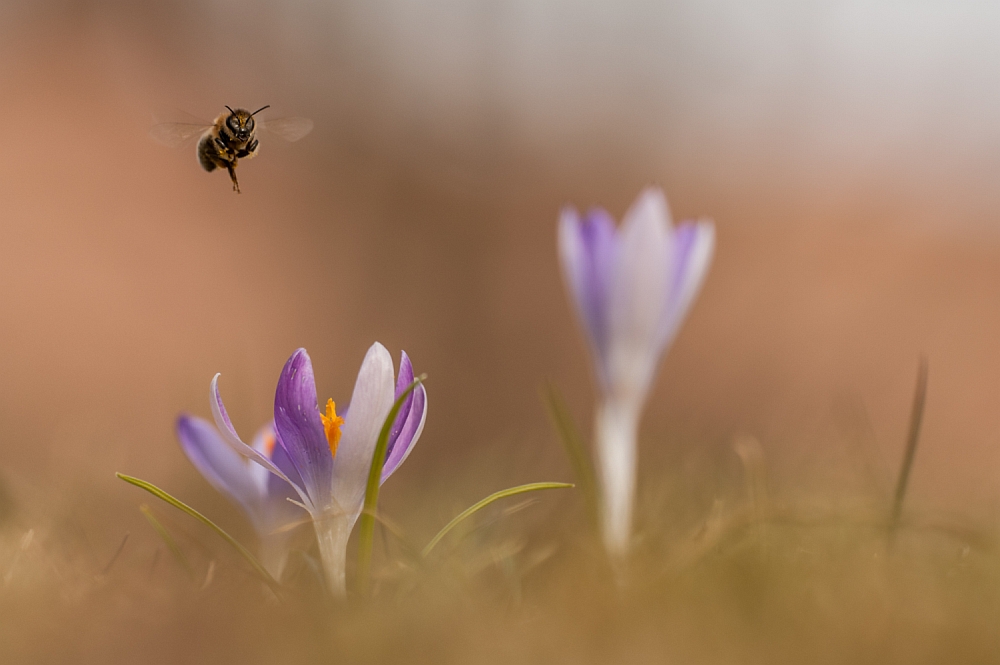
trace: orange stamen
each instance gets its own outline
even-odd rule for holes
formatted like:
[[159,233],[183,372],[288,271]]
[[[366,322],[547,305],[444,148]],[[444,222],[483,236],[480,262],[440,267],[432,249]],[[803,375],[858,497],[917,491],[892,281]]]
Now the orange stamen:
[[341,427],[345,422],[342,417],[337,416],[336,411],[335,402],[330,398],[326,405],[326,414],[321,413],[320,416],[323,423],[326,435],[332,455],[335,457],[341,435]]

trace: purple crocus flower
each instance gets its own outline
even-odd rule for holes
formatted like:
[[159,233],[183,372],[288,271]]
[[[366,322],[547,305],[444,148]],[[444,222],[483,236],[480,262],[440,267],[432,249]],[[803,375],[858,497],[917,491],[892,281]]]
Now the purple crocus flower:
[[[211,406],[219,431],[235,451],[256,462],[292,487],[302,505],[312,517],[329,586],[336,595],[344,595],[347,545],[351,531],[362,510],[367,480],[378,436],[394,402],[414,380],[412,365],[406,353],[402,354],[399,375],[395,380],[391,356],[382,344],[374,343],[367,352],[356,381],[347,417],[337,416],[334,400],[327,401],[324,414],[319,411],[313,369],[305,349],[298,349],[287,361],[279,379],[275,394],[274,425],[277,443],[287,457],[294,474],[241,441],[231,423],[218,391],[218,374],[211,383]],[[420,436],[426,419],[427,407],[426,391],[421,384],[407,396],[392,426],[381,481],[385,481],[407,457]]]
[[625,555],[629,545],[636,471],[636,441],[639,419],[662,353],[674,338],[706,275],[714,248],[714,227],[710,221],[684,222],[673,229],[665,197],[660,189],[650,188],[642,192],[617,230],[611,217],[604,210],[594,209],[581,218],[573,207],[562,210],[559,226],[559,252],[565,280],[591,348],[601,399],[595,415],[595,435],[598,471],[602,493],[602,530],[606,547],[613,556]]
[[[265,568],[275,579],[279,579],[287,561],[290,530],[283,528],[303,518],[303,510],[286,499],[298,497],[288,484],[239,454],[225,442],[216,427],[202,418],[181,414],[176,423],[177,436],[187,457],[216,490],[225,495],[240,506],[254,527],[259,539],[258,555]],[[259,429],[252,447],[290,477],[297,478],[298,474],[281,447],[277,446],[273,423]]]

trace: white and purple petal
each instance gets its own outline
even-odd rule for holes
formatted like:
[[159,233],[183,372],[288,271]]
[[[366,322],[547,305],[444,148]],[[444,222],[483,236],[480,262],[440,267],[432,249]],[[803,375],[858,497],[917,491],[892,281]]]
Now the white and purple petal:
[[670,344],[700,288],[708,271],[714,251],[715,234],[713,225],[709,220],[694,222],[685,222],[678,225],[674,231],[672,262],[667,266],[670,282],[670,290],[661,321],[660,345],[665,346]]
[[[204,419],[182,414],[177,421],[177,432],[182,448],[192,463],[215,489],[235,502],[241,507],[257,533],[259,541],[258,555],[264,566],[274,578],[279,580],[287,558],[290,533],[280,530],[284,526],[300,519],[304,511],[286,499],[297,497],[291,485],[236,452],[223,438],[218,429]],[[266,440],[272,435],[270,426],[264,426],[255,439],[255,447],[266,455]]]
[[341,431],[342,435],[333,466],[333,497],[336,502],[335,508],[346,514],[352,526],[362,508],[367,480],[376,443],[383,424],[395,400],[393,361],[385,347],[376,342],[367,352],[358,375],[350,404],[350,410]]
[[[291,480],[293,484],[302,487],[304,484],[299,474],[279,437],[275,431],[275,444],[270,456],[273,463],[280,470]],[[289,483],[275,475],[268,473],[267,496],[287,496],[297,499]]]
[[275,394],[274,413],[275,430],[283,448],[301,479],[303,488],[316,506],[326,505],[330,500],[333,458],[318,407],[314,375],[310,359],[306,351],[300,348],[293,353],[286,363],[280,376]]
[[183,414],[176,421],[176,432],[183,451],[195,467],[215,489],[240,505],[251,520],[255,522],[259,514],[263,493],[250,474],[249,462],[235,451],[224,441],[215,427],[205,419]]
[[608,300],[618,252],[618,240],[613,221],[607,212],[594,208],[581,220],[574,209],[567,207],[561,212],[559,230],[559,251],[565,279],[589,341],[598,357],[603,359],[606,355],[609,341],[608,316]]
[[620,234],[616,264],[610,288],[608,307],[608,345],[605,360],[608,373],[608,390],[617,399],[643,400],[649,388],[661,350],[659,343],[662,315],[669,292],[666,267],[670,261],[669,219],[665,200],[659,190],[650,189],[643,192],[626,215]]
[[[272,474],[268,473],[266,492],[264,501],[268,533],[272,534],[283,526],[301,520],[305,515],[300,507],[291,501],[300,502],[298,494],[290,484]],[[276,466],[284,471],[288,477],[301,483],[297,471],[292,464],[290,459],[281,443],[277,442],[273,448],[271,457]]]
[[[262,455],[274,461],[272,453],[275,443],[275,435],[273,421],[258,429],[251,444],[252,448]],[[247,470],[262,496],[267,494],[269,479],[276,476],[259,464],[249,462]],[[277,479],[281,484],[288,485],[284,480]]]
[[312,505],[311,500],[302,488],[301,483],[296,483],[290,478],[267,457],[242,441],[236,432],[233,426],[223,403],[218,387],[219,373],[213,377],[210,387],[210,405],[216,424],[223,439],[235,451],[242,456],[260,465],[293,487],[306,507]]
[[[391,429],[380,482],[384,483],[389,476],[398,468],[410,453],[421,434],[426,417],[427,408],[426,393],[423,385],[418,385],[405,399]],[[396,385],[395,400],[399,397],[415,379],[411,361],[405,351],[401,353],[401,362]]]

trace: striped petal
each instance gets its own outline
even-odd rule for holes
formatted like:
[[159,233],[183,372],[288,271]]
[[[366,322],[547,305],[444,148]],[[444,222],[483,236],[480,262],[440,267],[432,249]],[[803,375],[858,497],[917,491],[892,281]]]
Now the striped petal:
[[608,331],[609,340],[606,361],[608,369],[610,393],[618,399],[642,402],[649,388],[660,354],[661,321],[668,294],[667,268],[671,258],[668,232],[669,216],[665,199],[659,190],[650,189],[643,192],[626,215],[621,234],[614,274],[612,278],[608,308]]
[[[260,535],[262,553],[271,558],[269,562],[280,571],[286,559],[288,542],[292,535],[289,525],[300,523],[310,515],[297,504],[300,500],[292,486],[272,474],[268,474],[267,493],[261,511],[262,515]],[[273,460],[279,468],[287,469],[288,475],[294,479],[296,472],[283,448],[280,444],[273,449]]]
[[344,512],[352,525],[360,513],[363,503],[367,478],[378,436],[395,399],[393,362],[390,355],[382,344],[375,343],[368,350],[357,378],[337,453],[333,465],[333,496],[337,509]]
[[582,221],[574,209],[566,207],[561,213],[559,228],[559,248],[564,277],[588,339],[596,355],[603,363],[598,375],[603,383],[607,378],[603,362],[607,354],[609,341],[608,316],[608,298],[618,250],[618,242],[613,221],[607,213],[600,209],[592,209]]
[[[288,523],[302,519],[302,509],[288,500],[300,501],[298,494],[290,484],[257,464],[248,463],[249,469],[264,498],[261,511],[266,524],[263,530],[269,535]],[[253,443],[254,449],[264,455],[295,484],[301,487],[303,483],[284,447],[279,441],[278,441],[273,421],[258,430]]]
[[294,488],[301,500],[306,506],[311,507],[312,503],[308,495],[303,489],[301,483],[296,483],[267,457],[257,450],[243,442],[237,434],[224,406],[218,386],[219,374],[215,374],[210,386],[210,405],[216,424],[223,439],[230,447],[242,456],[260,465]]
[[[427,409],[426,392],[423,385],[418,385],[405,399],[391,429],[386,456],[381,475],[382,484],[398,468],[410,453],[420,436],[425,422]],[[404,350],[401,355],[401,364],[396,384],[395,399],[399,397],[414,380],[414,373],[410,359]]]
[[205,419],[183,414],[176,421],[176,432],[183,451],[195,467],[215,489],[241,506],[247,515],[256,525],[260,516],[260,510],[264,493],[252,476],[249,461],[234,450],[223,439],[216,428]]
[[664,308],[660,326],[659,342],[661,347],[671,343],[696,296],[707,274],[714,250],[715,237],[713,224],[708,220],[694,222],[686,222],[678,225],[673,235],[672,259],[667,267],[670,284],[668,299]]
[[326,506],[330,500],[333,459],[319,411],[314,376],[310,358],[305,350],[300,348],[294,352],[284,366],[275,392],[274,419],[276,432],[285,452],[301,478],[303,487],[315,506]]

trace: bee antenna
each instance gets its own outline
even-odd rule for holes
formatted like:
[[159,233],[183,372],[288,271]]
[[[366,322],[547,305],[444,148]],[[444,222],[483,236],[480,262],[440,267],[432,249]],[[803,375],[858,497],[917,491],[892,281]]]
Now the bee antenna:
[[225,109],[226,107],[230,112],[230,114],[235,114],[235,110],[234,112],[233,109],[227,105],[225,105]]
[[264,105],[266,106],[262,107],[256,111],[255,111],[250,115],[253,116],[262,111],[270,107],[270,105]]

